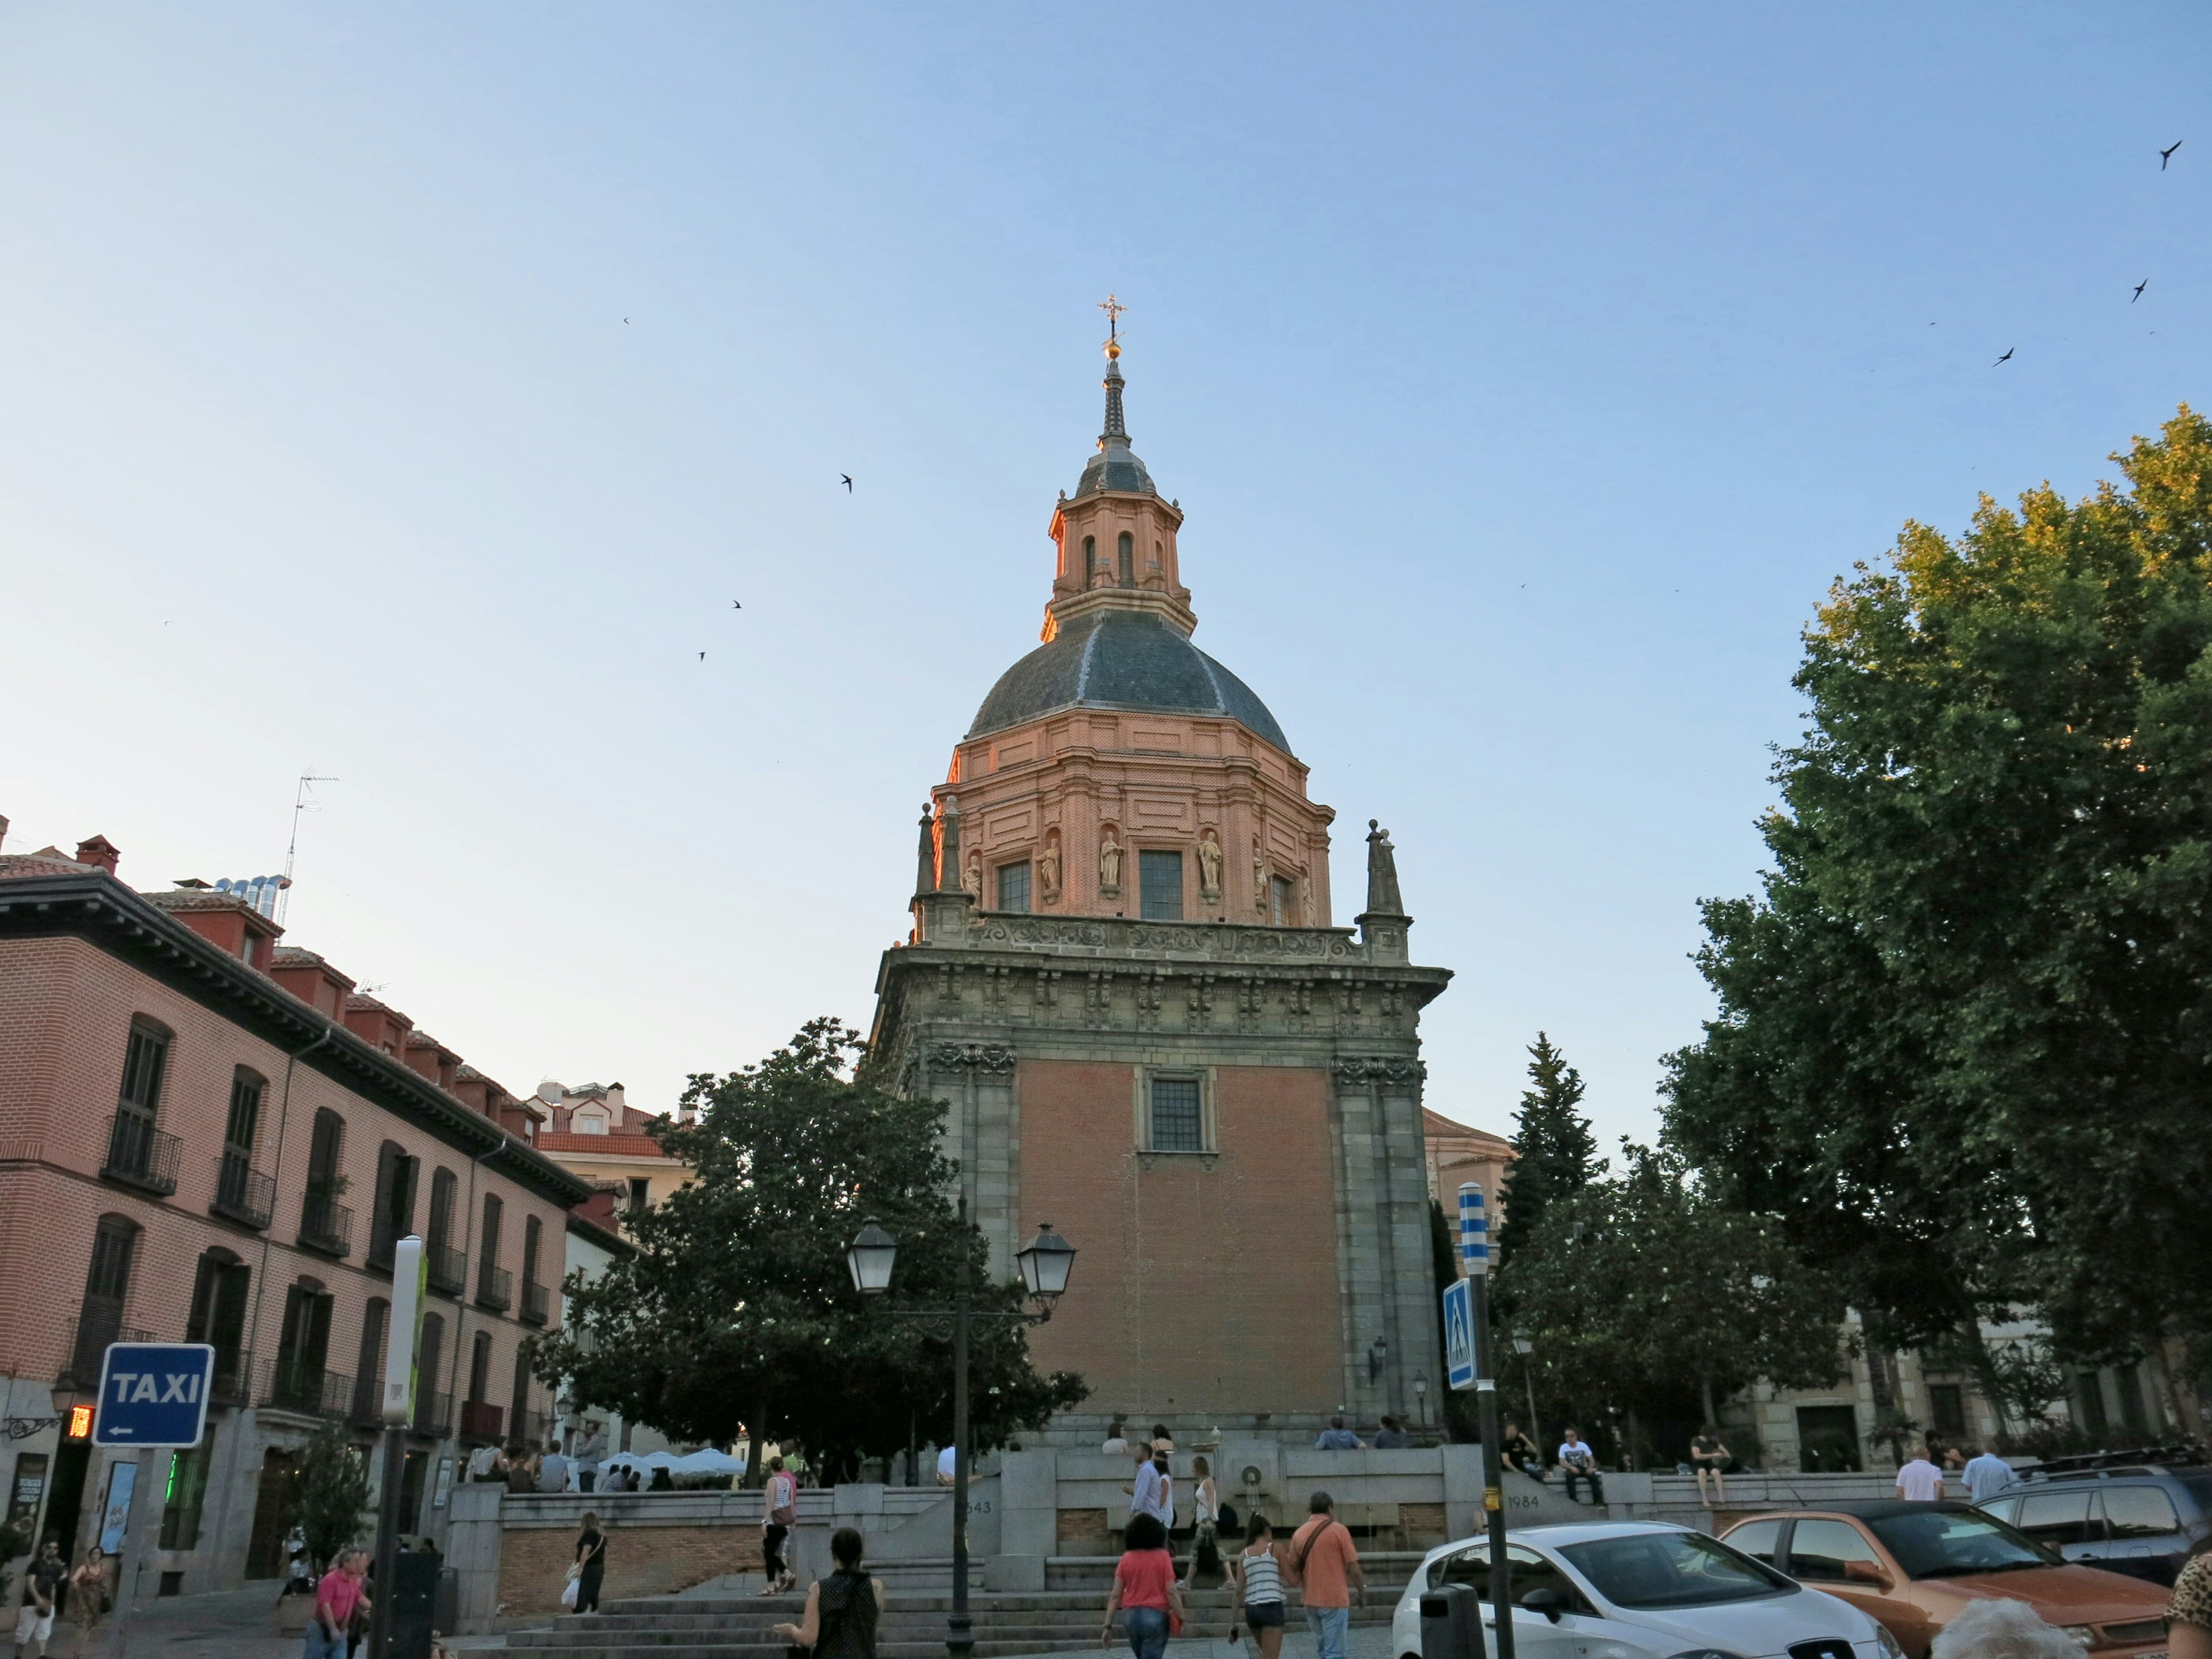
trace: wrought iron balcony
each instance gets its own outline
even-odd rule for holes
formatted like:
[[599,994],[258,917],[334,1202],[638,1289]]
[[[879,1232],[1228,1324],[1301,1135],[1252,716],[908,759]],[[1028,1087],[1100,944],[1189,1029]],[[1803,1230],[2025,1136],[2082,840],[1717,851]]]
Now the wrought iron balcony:
[[107,1346],[115,1342],[149,1342],[158,1340],[153,1332],[125,1326],[122,1322],[123,1305],[121,1299],[89,1296],[84,1297],[69,1361],[59,1380],[70,1382],[82,1389],[97,1389]]
[[309,1365],[301,1356],[280,1354],[270,1362],[261,1401],[264,1408],[343,1419],[349,1410],[352,1378],[346,1374]]
[[546,1325],[550,1320],[550,1286],[526,1280],[522,1287],[522,1298],[520,1318],[526,1322],[541,1326]]
[[460,1407],[460,1435],[462,1438],[498,1443],[503,1437],[505,1409],[497,1405],[482,1401],[465,1401]]
[[439,1393],[418,1390],[414,1428],[416,1432],[441,1439],[452,1432],[453,1423],[453,1395],[449,1393]]
[[477,1306],[496,1312],[505,1312],[512,1304],[513,1273],[486,1261],[480,1265],[476,1299]]
[[364,1373],[356,1375],[354,1380],[349,1417],[357,1426],[380,1427],[382,1424],[382,1379],[379,1374]]
[[119,1106],[112,1125],[109,1148],[100,1173],[105,1178],[158,1195],[167,1196],[175,1193],[180,1144],[177,1137],[155,1128],[153,1115],[131,1106]]
[[241,1407],[251,1401],[254,1354],[249,1350],[216,1346],[214,1370],[210,1393],[210,1405]]
[[249,1154],[235,1149],[225,1152],[219,1161],[216,1195],[210,1211],[255,1230],[266,1229],[272,1218],[276,1183],[271,1176],[252,1167]]
[[465,1258],[462,1252],[447,1245],[434,1243],[427,1245],[425,1251],[428,1286],[434,1292],[454,1297],[459,1297],[465,1288],[466,1271]]
[[303,1247],[341,1259],[349,1253],[354,1218],[351,1210],[337,1204],[331,1194],[310,1191],[304,1199],[298,1243]]

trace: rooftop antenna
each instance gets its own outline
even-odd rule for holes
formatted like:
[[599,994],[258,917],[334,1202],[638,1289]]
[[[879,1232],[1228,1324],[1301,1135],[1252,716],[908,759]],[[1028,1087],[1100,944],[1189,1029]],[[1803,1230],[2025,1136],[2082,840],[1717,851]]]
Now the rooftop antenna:
[[281,927],[285,919],[295,862],[300,820],[302,812],[319,804],[309,800],[310,787],[313,782],[341,781],[334,776],[310,774],[301,775],[297,782],[293,823],[282,884],[277,897],[276,920]]

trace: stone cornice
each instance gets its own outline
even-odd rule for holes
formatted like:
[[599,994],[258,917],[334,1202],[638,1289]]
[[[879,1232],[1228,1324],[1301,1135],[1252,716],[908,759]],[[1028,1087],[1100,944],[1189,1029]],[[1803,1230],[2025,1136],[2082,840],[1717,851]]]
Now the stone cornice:
[[84,876],[38,877],[0,882],[0,937],[73,936],[182,993],[349,1090],[407,1119],[471,1158],[491,1152],[485,1163],[564,1208],[589,1196],[589,1186],[405,1066],[314,1010],[109,876],[89,872]]

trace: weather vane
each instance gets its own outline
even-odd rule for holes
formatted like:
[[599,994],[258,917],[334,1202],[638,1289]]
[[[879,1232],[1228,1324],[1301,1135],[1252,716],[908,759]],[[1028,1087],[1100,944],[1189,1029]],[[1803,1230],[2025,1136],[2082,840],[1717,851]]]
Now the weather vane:
[[1111,293],[1108,300],[1097,307],[1109,316],[1109,337],[1107,346],[1109,355],[1118,356],[1118,318],[1128,309]]

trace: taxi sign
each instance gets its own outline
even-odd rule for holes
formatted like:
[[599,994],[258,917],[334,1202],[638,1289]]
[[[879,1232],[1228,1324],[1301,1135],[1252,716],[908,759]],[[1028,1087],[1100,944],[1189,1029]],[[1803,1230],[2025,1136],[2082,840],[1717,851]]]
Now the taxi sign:
[[118,1343],[108,1346],[104,1358],[93,1439],[97,1445],[180,1448],[198,1445],[204,1433],[216,1356],[213,1346],[206,1344]]

